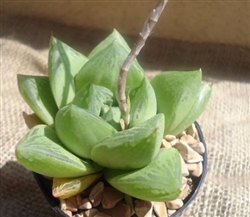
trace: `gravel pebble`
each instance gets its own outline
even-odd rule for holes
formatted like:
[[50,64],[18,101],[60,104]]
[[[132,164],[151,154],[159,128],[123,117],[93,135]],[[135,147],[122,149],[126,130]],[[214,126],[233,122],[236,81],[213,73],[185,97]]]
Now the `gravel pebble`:
[[72,217],[72,212],[68,210],[61,210],[70,217]]
[[153,209],[157,217],[168,217],[167,210],[166,206],[164,202],[154,202],[153,205]]
[[168,208],[172,210],[176,210],[182,207],[183,205],[183,200],[178,198],[179,199],[176,199],[172,201],[166,202],[167,209]]
[[193,146],[197,145],[198,141],[193,137],[190,135],[183,135],[180,139],[180,140],[185,141],[188,145],[192,147]]
[[124,198],[124,194],[123,193],[119,191],[114,188],[110,187],[104,187],[104,190],[101,203],[103,208],[105,209],[109,209],[113,208],[116,204]]
[[135,202],[135,212],[138,217],[150,217],[152,216],[153,208],[152,202],[149,201],[137,200]]
[[172,135],[165,135],[164,138],[166,141],[170,142],[176,139],[176,136]]
[[172,210],[168,209],[168,214],[169,216],[173,215],[176,211],[177,210]]
[[188,135],[190,135],[195,138],[196,138],[196,135],[197,131],[194,123],[189,127],[188,127],[186,131]]
[[101,212],[97,213],[94,217],[111,217],[111,216]]
[[161,149],[162,148],[171,148],[172,147],[171,143],[167,141],[164,139],[162,139]]
[[87,210],[92,209],[92,204],[88,198],[84,198],[83,200],[82,198],[82,201],[80,205],[78,205],[78,208],[83,210]]
[[196,169],[191,172],[191,175],[197,177],[198,177],[202,174],[203,170],[203,166],[201,162],[200,162],[198,163],[197,164]]
[[203,160],[202,156],[200,155],[191,148],[189,146],[185,141],[179,140],[179,141],[176,145],[172,146],[177,149],[181,155],[183,157],[184,161],[191,163],[194,163],[199,162]]
[[76,212],[78,210],[77,201],[75,196],[73,196],[67,199],[65,199],[66,209],[72,211],[72,212]]
[[93,206],[94,207],[96,207],[100,205],[102,198],[104,190],[104,183],[102,182],[98,182],[91,190],[90,194],[89,195],[89,199]]
[[134,205],[133,198],[129,195],[125,194],[124,198],[125,200],[125,202],[128,206],[129,204],[131,216],[135,213],[134,210]]
[[94,208],[92,209],[90,209],[83,212],[83,216],[86,217],[94,217],[98,212],[99,214],[99,210]]
[[182,176],[184,176],[184,177],[189,175],[189,172],[185,163],[181,155],[180,155],[182,170]]
[[119,202],[113,209],[113,213],[112,217],[130,217],[131,215],[130,206],[121,202]]

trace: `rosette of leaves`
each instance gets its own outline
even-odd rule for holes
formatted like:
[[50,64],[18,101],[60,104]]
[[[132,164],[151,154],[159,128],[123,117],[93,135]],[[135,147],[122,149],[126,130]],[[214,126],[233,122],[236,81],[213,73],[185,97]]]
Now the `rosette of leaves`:
[[120,34],[116,30],[100,43],[87,57],[55,38],[51,37],[48,66],[48,76],[18,75],[18,85],[20,93],[26,102],[35,113],[25,117],[27,124],[32,123],[31,129],[18,143],[16,149],[16,157],[21,164],[30,170],[48,177],[53,177],[54,197],[66,198],[76,194],[85,189],[102,176],[115,188],[131,196],[145,200],[160,201],[168,201],[177,198],[180,192],[182,177],[180,156],[176,148],[161,149],[161,142],[164,135],[169,134],[177,135],[193,123],[204,109],[210,95],[210,86],[201,83],[201,70],[184,72],[176,71],[164,72],[155,76],[150,82],[146,77],[142,68],[135,59],[127,75],[126,92],[129,104],[130,123],[126,129],[122,129],[120,122],[122,117],[117,98],[117,83],[121,66],[130,49]]

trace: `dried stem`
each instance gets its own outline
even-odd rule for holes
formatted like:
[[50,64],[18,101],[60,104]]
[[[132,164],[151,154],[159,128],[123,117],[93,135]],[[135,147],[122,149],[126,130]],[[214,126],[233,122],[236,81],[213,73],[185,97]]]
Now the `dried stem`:
[[144,45],[153,28],[157,22],[168,0],[159,0],[157,4],[147,19],[145,23],[141,32],[140,33],[136,43],[134,45],[131,51],[126,59],[123,64],[120,71],[118,83],[118,101],[120,109],[122,113],[122,117],[124,121],[125,126],[125,130],[129,124],[130,120],[129,108],[127,103],[126,92],[126,79],[128,71],[131,65],[137,56]]

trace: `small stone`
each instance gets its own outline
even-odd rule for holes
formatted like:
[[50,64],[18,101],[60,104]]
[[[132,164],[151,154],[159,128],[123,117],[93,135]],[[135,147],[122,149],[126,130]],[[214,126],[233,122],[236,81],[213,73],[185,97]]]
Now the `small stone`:
[[182,207],[183,205],[183,201],[182,200],[178,198],[179,199],[176,199],[172,201],[166,202],[167,209],[168,208],[172,210],[176,210]]
[[153,209],[157,217],[168,217],[166,206],[164,202],[154,202],[153,205]]
[[64,213],[70,217],[72,217],[72,212],[69,210],[62,210]]
[[96,209],[94,208],[92,209],[90,209],[83,212],[83,216],[86,217],[93,217],[98,213],[100,212]]
[[96,207],[100,205],[102,199],[104,188],[104,183],[102,182],[98,182],[91,190],[89,197],[90,202],[92,203],[93,207]]
[[202,142],[198,142],[196,146],[192,147],[194,150],[200,154],[204,154],[205,152],[205,147],[203,143]]
[[203,167],[202,162],[198,162],[200,163],[197,163],[196,169],[191,172],[191,176],[192,175],[196,177],[198,177],[202,174],[203,170]]
[[197,156],[186,161],[188,163],[198,163],[202,161],[203,161],[203,157],[200,155],[196,152],[194,152],[198,154]]
[[83,210],[90,209],[92,208],[92,204],[89,200],[88,198],[84,198],[83,200],[82,198],[81,204],[78,205],[78,208]]
[[149,201],[137,200],[135,202],[135,212],[138,217],[152,217],[153,207],[152,202]]
[[106,213],[113,217],[130,217],[131,215],[130,209],[129,205],[125,204],[124,203],[120,201],[120,202],[115,205],[115,207],[112,207],[114,208],[107,210],[110,211]]
[[111,217],[111,216],[101,212],[97,213],[94,217]]
[[185,161],[189,163],[195,163],[199,162],[203,160],[203,157],[196,152],[191,148],[189,146],[185,141],[179,140],[179,141],[176,145],[172,146],[177,149],[181,155],[184,160]]
[[188,171],[192,172],[192,171],[196,170],[197,166],[197,163],[186,163],[186,168],[187,166]]
[[186,131],[184,131],[182,132],[175,137],[180,138],[184,135],[186,135]]
[[67,208],[66,204],[66,200],[64,199],[59,198],[60,202],[60,209],[62,210],[66,210]]
[[195,138],[196,134],[197,131],[194,123],[189,127],[188,127],[186,131],[188,135],[190,135]]
[[195,138],[190,135],[183,135],[180,139],[180,140],[185,141],[188,145],[192,147],[193,146],[197,145],[197,143],[198,143],[196,139],[193,139]]
[[82,198],[88,198],[91,192],[92,188],[88,188],[86,189],[82,192],[80,194]]
[[124,198],[125,200],[125,202],[128,206],[129,204],[131,216],[134,214],[134,207],[133,198],[129,195],[125,194]]
[[65,209],[72,211],[72,212],[76,212],[78,210],[77,205],[76,197],[74,196],[71,197],[66,199],[65,200],[66,206],[67,208]]
[[178,143],[179,141],[179,139],[176,139],[170,142],[170,143],[172,147]]
[[182,176],[184,176],[184,177],[189,175],[189,172],[183,159],[181,155],[180,155],[182,170]]
[[176,211],[177,210],[172,210],[168,209],[168,214],[169,216],[173,215]]
[[164,138],[166,141],[170,142],[176,139],[176,136],[172,135],[165,135]]
[[106,209],[110,209],[114,207],[118,202],[124,198],[124,194],[121,192],[111,187],[105,187],[104,190],[101,203],[102,203],[103,208]]
[[187,184],[187,178],[183,177],[182,178],[182,187]]
[[172,147],[171,143],[167,141],[164,139],[162,139],[161,149],[162,148],[171,148]]
[[78,194],[74,197],[76,197],[77,206],[78,206],[82,203],[82,199],[81,194]]
[[195,136],[194,138],[199,142],[200,142],[200,138],[198,132],[199,131],[196,131]]
[[188,180],[185,185],[184,183],[181,189],[181,193],[178,197],[178,198],[183,200],[188,196],[191,191],[190,185],[188,184]]

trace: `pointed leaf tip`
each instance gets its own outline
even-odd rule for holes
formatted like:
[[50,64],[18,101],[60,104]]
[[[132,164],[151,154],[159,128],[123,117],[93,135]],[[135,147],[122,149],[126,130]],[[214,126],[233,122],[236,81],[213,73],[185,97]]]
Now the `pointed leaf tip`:
[[49,127],[45,125],[37,125],[30,130],[18,143],[16,147],[16,156],[19,162],[28,169],[43,175],[51,177],[77,177],[89,174],[95,173],[101,170],[102,168],[94,163],[89,161],[84,161],[74,155],[65,149],[62,144],[55,131]]
[[176,135],[183,131],[195,121],[203,111],[210,97],[211,91],[211,87],[202,83],[202,74],[200,69],[196,71],[172,71],[164,72],[155,76],[151,81],[151,83],[155,91],[156,96],[157,100],[157,104],[158,112],[165,113],[165,134],[171,134]]
[[18,85],[19,91],[23,98],[30,107],[41,120],[45,123],[50,126],[54,126],[54,119],[58,109],[52,94],[49,82],[49,78],[46,76],[38,76],[24,75],[18,74],[17,77],[18,81]]
[[55,99],[57,106],[60,108],[70,103],[75,95],[74,77],[88,60],[85,56],[75,50],[59,40],[54,37],[51,37],[49,55],[49,59],[48,63],[49,67],[49,75],[50,83],[53,95]]

